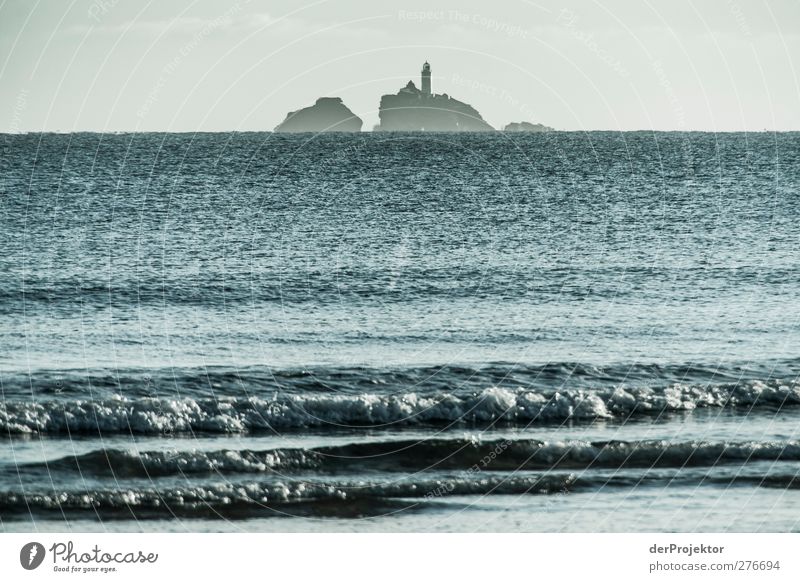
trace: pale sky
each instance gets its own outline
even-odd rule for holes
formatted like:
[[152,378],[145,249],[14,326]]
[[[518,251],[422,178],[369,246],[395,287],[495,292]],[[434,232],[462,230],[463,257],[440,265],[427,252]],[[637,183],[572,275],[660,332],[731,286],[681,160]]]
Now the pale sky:
[[554,2],[543,0],[437,0],[433,1],[339,0],[242,0],[224,3],[217,0],[0,0],[0,132],[42,131],[270,131],[291,111],[310,105],[320,96],[339,96],[371,129],[376,123],[380,95],[395,92],[412,78],[417,84],[422,63],[428,59],[433,70],[433,90],[470,103],[496,128],[513,121],[531,121],[566,130],[800,130],[800,0],[629,0]]

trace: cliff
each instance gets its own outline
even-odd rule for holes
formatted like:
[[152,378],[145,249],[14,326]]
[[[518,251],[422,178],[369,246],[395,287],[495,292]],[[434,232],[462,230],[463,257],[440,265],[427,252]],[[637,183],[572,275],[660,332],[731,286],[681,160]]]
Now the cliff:
[[413,82],[409,83],[395,95],[385,95],[381,97],[379,114],[380,122],[374,129],[378,131],[435,131],[448,132],[471,131],[493,131],[493,129],[474,108],[445,94],[439,95],[428,95],[417,89]]
[[304,132],[360,132],[363,121],[344,105],[341,98],[335,97],[324,97],[318,99],[314,105],[297,111],[288,113],[286,119],[274,129],[278,132],[293,133]]

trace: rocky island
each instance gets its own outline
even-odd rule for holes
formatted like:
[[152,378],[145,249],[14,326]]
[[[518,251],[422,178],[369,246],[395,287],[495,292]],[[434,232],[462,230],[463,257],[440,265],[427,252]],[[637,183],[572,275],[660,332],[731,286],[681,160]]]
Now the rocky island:
[[308,132],[360,132],[363,124],[362,120],[343,104],[342,99],[337,97],[322,97],[312,106],[288,113],[286,119],[274,129],[278,132],[291,133]]
[[540,124],[535,124],[523,121],[524,122],[516,122],[507,124],[504,128],[504,131],[511,132],[547,132],[554,131],[553,128]]
[[472,131],[493,131],[493,129],[472,106],[452,98],[445,94],[433,94],[431,90],[431,66],[426,62],[423,66],[421,76],[421,88],[417,88],[412,80],[396,94],[381,96],[379,115],[380,122],[374,129],[378,131],[428,131],[449,132]]
[[[422,68],[419,89],[411,80],[395,94],[382,95],[379,108],[379,124],[374,127],[374,131],[476,132],[495,131],[471,105],[444,94],[436,94],[432,92],[430,63],[425,62]],[[360,132],[363,122],[337,97],[322,97],[312,106],[288,113],[285,120],[275,128],[276,132],[288,133],[311,132],[315,133],[330,132]],[[505,125],[504,132],[546,132],[555,130],[543,125],[524,121]]]

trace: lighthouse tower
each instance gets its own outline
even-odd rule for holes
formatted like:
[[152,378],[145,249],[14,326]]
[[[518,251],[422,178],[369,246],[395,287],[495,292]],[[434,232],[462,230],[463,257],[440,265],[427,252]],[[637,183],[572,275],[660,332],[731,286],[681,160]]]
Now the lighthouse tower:
[[430,64],[426,61],[423,66],[421,74],[421,90],[423,95],[427,97],[431,96],[431,71]]

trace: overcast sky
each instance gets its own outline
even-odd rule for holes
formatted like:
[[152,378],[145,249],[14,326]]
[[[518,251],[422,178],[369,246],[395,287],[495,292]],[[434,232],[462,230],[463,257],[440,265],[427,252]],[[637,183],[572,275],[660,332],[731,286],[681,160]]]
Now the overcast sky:
[[339,96],[371,128],[376,124],[380,95],[395,92],[411,78],[417,83],[423,61],[431,61],[434,90],[470,103],[496,128],[516,120],[536,122],[567,130],[800,130],[800,0],[627,0],[563,2],[515,0],[356,1],[352,0],[242,0],[224,3],[212,0],[135,1],[131,0],[0,0],[0,131],[183,131],[272,130],[289,111],[312,104],[318,96]]

